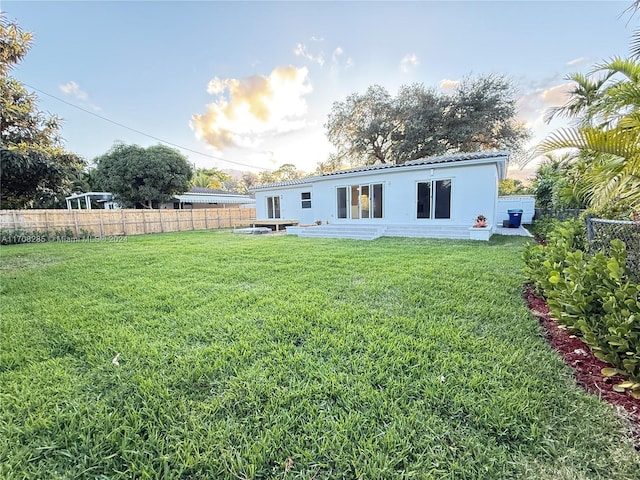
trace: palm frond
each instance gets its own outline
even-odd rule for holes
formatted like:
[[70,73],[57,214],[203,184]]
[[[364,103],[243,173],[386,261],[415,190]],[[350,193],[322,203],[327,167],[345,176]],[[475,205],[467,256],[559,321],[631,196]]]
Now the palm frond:
[[548,109],[544,117],[545,123],[549,123],[554,118],[559,116],[568,117],[578,117],[582,114],[586,114],[589,108],[599,97],[600,90],[606,81],[605,78],[592,79],[584,74],[579,73],[575,73],[566,78],[569,80],[574,81],[574,88],[568,92],[570,99],[564,105]]
[[620,127],[605,131],[593,128],[570,128],[560,129],[550,134],[535,150],[539,156],[558,149],[575,148],[601,154],[608,154],[624,158],[630,158],[636,156],[640,153],[640,132],[618,128]]
[[613,58],[608,63],[599,64],[594,67],[593,72],[602,71],[606,72],[607,79],[611,78],[614,74],[622,74],[634,83],[638,82],[640,78],[640,64],[635,60],[631,58],[623,58],[618,56]]
[[636,29],[632,35],[630,43],[630,57],[637,60],[640,59],[640,29]]
[[625,108],[635,108],[640,109],[640,82],[633,83],[629,82],[620,82],[605,89],[602,93],[606,100],[603,99],[603,104],[613,104],[612,110],[614,108],[620,109]]
[[640,130],[640,110],[636,110],[618,120],[618,127],[622,129],[628,129],[632,130],[636,129]]

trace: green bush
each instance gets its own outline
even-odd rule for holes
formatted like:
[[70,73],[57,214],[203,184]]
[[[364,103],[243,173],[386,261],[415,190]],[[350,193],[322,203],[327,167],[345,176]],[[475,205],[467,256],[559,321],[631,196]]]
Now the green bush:
[[549,279],[551,271],[562,271],[566,266],[565,261],[568,253],[576,250],[585,251],[586,247],[586,228],[581,221],[573,219],[562,222],[550,219],[555,227],[546,236],[547,246],[530,244],[525,247],[523,255],[525,263],[525,272],[539,294],[544,295],[546,290],[552,288]]
[[555,229],[560,222],[552,217],[546,215],[539,218],[536,218],[531,225],[527,227],[536,239],[546,242],[548,234]]
[[[44,243],[54,241],[59,238],[68,239],[75,239],[77,238],[73,231],[69,228],[52,231],[44,230],[44,231],[20,229],[12,230],[0,229],[0,244],[5,245],[29,243]],[[85,237],[89,233],[82,230],[82,236]]]
[[[565,222],[550,234],[548,246],[527,246],[523,254],[527,275],[539,293],[546,297],[551,313],[561,323],[580,335],[596,356],[616,367],[613,371],[622,373],[635,382],[640,382],[640,285],[631,281],[626,270],[626,248],[621,240],[612,240],[609,256],[601,252],[589,257],[581,248],[585,246],[575,225]],[[640,384],[635,384],[633,394],[640,397]]]

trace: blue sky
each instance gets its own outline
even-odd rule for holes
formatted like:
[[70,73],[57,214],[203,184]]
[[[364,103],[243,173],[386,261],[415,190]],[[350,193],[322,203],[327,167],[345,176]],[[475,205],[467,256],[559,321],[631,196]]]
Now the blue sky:
[[[332,151],[323,126],[333,103],[375,84],[383,85],[394,96],[401,85],[417,83],[446,90],[466,75],[503,74],[513,81],[518,93],[519,118],[532,129],[534,143],[562,122],[547,126],[541,120],[547,107],[564,103],[568,73],[589,71],[596,63],[628,52],[629,38],[639,19],[623,13],[632,1],[605,1],[277,2],[180,2],[156,1],[134,2],[39,2],[4,0],[0,5],[7,17],[35,35],[32,50],[12,72],[17,79],[39,90],[40,108],[64,118],[62,133],[67,148],[90,160],[107,151],[117,141],[148,146],[159,142],[81,111],[49,95],[152,136],[186,148],[182,151],[195,166],[258,171],[290,162],[308,173]],[[513,168],[513,176],[523,176]]]

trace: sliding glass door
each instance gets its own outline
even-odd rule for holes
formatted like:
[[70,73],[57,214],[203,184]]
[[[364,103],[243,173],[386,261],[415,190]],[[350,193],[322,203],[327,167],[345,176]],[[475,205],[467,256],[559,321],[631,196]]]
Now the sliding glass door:
[[337,200],[337,218],[342,219],[358,219],[383,218],[383,184],[360,184],[336,188]]
[[451,185],[452,183],[450,179],[445,180],[437,180],[417,183],[417,207],[416,214],[418,219],[451,219]]

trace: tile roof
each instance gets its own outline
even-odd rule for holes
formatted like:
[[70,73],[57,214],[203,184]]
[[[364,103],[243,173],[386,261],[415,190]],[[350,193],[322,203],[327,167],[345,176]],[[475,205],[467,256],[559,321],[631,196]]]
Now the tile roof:
[[334,176],[371,171],[405,167],[423,165],[431,165],[489,158],[494,158],[505,157],[507,160],[509,156],[509,151],[482,151],[480,152],[467,152],[455,153],[437,156],[426,157],[409,161],[402,164],[378,164],[354,167],[349,169],[336,171],[307,177],[299,179],[292,180],[261,185],[250,188],[250,190],[258,190],[268,188],[291,186],[306,184],[318,179]]

